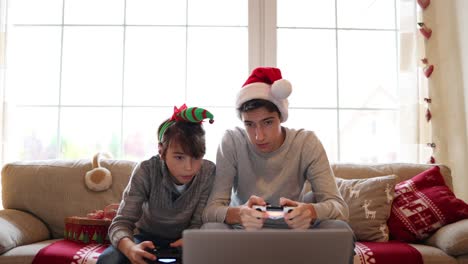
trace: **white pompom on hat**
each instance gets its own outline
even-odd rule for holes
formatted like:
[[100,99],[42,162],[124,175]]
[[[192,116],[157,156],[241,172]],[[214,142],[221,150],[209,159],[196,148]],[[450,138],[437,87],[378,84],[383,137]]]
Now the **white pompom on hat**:
[[262,99],[267,100],[276,105],[281,113],[281,122],[285,122],[288,117],[288,106],[289,104],[287,99],[292,91],[292,86],[290,82],[282,77],[280,69],[271,67],[259,67],[254,69],[249,77],[242,87],[236,98],[236,107],[240,107],[244,103],[253,99]]

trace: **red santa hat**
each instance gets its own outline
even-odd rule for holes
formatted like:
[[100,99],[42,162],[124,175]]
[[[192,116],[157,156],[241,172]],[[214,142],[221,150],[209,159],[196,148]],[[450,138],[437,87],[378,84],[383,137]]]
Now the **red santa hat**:
[[281,113],[281,122],[285,122],[288,117],[288,97],[292,91],[292,86],[290,82],[282,77],[280,69],[271,67],[259,67],[254,70],[242,87],[240,91],[237,95],[236,103],[236,107],[240,107],[244,103],[253,99],[262,99],[270,101],[276,105]]

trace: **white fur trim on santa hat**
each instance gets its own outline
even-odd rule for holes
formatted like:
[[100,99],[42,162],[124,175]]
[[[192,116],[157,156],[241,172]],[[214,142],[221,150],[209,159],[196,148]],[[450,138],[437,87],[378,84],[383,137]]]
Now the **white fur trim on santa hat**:
[[[272,87],[268,84],[260,82],[251,83],[242,87],[237,95],[236,102],[236,107],[240,107],[244,103],[250,100],[255,99],[262,99],[270,101],[276,105],[281,113],[281,122],[285,122],[288,118],[288,106],[289,104],[287,98],[291,92],[291,85],[288,81],[283,79],[285,81],[289,84],[289,93],[287,86],[283,86],[284,83],[280,82],[278,84],[276,89],[275,87],[275,94],[273,94]],[[278,79],[273,86],[279,81],[282,81]]]

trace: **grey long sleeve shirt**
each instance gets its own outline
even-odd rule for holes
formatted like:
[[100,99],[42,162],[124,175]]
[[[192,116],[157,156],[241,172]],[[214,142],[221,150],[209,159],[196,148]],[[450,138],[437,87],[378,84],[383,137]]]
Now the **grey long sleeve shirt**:
[[349,212],[346,204],[338,191],[333,172],[331,168],[325,151],[320,141],[313,132],[304,130],[295,130],[282,127],[286,133],[285,140],[280,148],[270,153],[260,153],[250,142],[244,129],[238,128],[227,130],[218,149],[216,164],[216,175],[213,189],[203,216],[203,222],[224,222],[228,207],[241,205],[247,202],[251,195],[261,196],[267,203],[278,206],[280,197],[285,197],[297,201],[302,199],[301,194],[305,181],[309,181],[316,201],[314,205],[319,220],[326,219],[336,219],[347,220]]
[[201,169],[181,194],[176,189],[170,174],[164,161],[157,155],[148,160],[142,162],[137,165],[132,174],[129,182],[123,193],[123,197],[116,216],[113,220],[109,228],[109,237],[112,245],[116,247],[121,239],[125,237],[133,238],[133,232],[136,227],[158,237],[174,240],[181,238],[183,230],[189,228],[199,228],[202,224],[201,219],[202,213],[211,190],[215,172],[215,166],[211,161],[203,160]]

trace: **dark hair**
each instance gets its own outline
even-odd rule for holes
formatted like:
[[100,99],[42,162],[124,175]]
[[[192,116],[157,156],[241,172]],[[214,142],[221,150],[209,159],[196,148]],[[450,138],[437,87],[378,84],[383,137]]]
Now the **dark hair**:
[[265,107],[267,111],[272,112],[277,112],[279,116],[280,120],[281,118],[281,113],[276,105],[270,101],[262,99],[254,99],[247,101],[242,104],[237,109],[238,114],[240,119],[242,113],[257,109],[263,107]]
[[[203,128],[201,123],[197,123],[181,121],[177,121],[167,128],[163,136],[161,141],[159,143],[162,147],[161,156],[165,157],[167,150],[171,144],[176,143],[180,145],[185,154],[189,155],[195,158],[202,158],[205,154],[206,149],[205,142],[205,132]],[[158,136],[162,127],[167,120],[159,126],[158,131]]]

